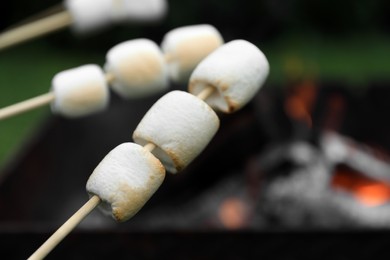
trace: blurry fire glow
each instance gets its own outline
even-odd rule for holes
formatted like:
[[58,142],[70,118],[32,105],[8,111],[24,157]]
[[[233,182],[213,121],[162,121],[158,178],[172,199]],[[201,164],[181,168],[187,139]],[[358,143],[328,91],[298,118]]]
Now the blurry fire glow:
[[371,207],[379,206],[389,202],[390,198],[390,184],[389,184],[366,177],[350,169],[344,168],[337,170],[334,177],[332,181],[332,187],[340,189],[350,192],[358,201],[362,203],[366,206]]
[[239,229],[244,227],[246,223],[248,214],[248,210],[246,205],[244,202],[237,198],[228,198],[223,201],[220,206],[219,209],[218,215],[220,220],[224,227],[228,229]]
[[293,92],[287,98],[285,104],[285,110],[288,116],[293,119],[304,122],[308,127],[312,127],[312,122],[311,111],[316,98],[317,93],[316,86],[314,82],[310,80],[307,80],[302,82],[293,88]]

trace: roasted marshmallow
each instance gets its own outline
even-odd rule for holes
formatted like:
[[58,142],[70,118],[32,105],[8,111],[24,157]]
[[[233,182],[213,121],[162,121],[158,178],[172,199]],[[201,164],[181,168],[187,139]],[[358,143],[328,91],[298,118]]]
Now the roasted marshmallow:
[[213,110],[202,100],[186,92],[180,91],[172,91],[161,98],[151,107],[139,124],[133,134],[133,138],[135,142],[141,145],[152,143],[158,147],[153,150],[153,154],[160,159],[168,171],[175,173],[182,170],[200,154],[214,136],[219,127],[219,119]]
[[143,147],[133,143],[123,143],[112,150],[100,163],[95,169],[91,175],[86,185],[87,192],[92,196],[96,195],[103,201],[99,207],[104,213],[110,215],[116,220],[120,222],[126,221],[138,212],[150,198],[162,183],[165,177],[165,169],[159,160],[151,153]]
[[269,72],[269,64],[264,54],[254,45],[244,40],[234,40],[222,46],[212,53],[199,64],[191,75],[189,86],[189,92],[196,95],[209,86],[215,88],[214,93],[205,101],[211,106],[216,109],[226,113],[231,113],[243,107],[246,103],[250,101],[265,81]]

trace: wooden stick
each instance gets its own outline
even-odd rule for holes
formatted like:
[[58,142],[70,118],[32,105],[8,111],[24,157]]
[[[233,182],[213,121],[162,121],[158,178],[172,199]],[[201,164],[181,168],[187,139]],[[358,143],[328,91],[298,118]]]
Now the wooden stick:
[[168,63],[174,60],[175,59],[175,55],[174,55],[171,53],[166,53],[164,56],[165,63],[166,62]]
[[209,86],[207,87],[196,96],[200,99],[205,100],[209,97],[211,96],[211,95],[215,90],[215,88],[211,86]]
[[42,259],[48,255],[71,231],[94,209],[98,206],[101,201],[100,197],[96,196],[91,197],[89,201],[86,203],[56,231],[44,244],[27,259],[31,260],[35,260]]
[[61,12],[28,24],[19,27],[5,32],[0,35],[0,50],[3,50],[7,48],[37,37],[47,34],[51,32],[59,30],[67,27],[73,23],[73,19],[68,11],[63,11]]
[[114,75],[110,73],[106,73],[105,75],[106,81],[108,84],[111,84],[114,79],[115,79],[115,75]]
[[152,143],[149,143],[145,145],[144,148],[145,149],[149,151],[150,152],[152,152],[157,146],[156,145]]
[[40,13],[35,13],[14,24],[7,29],[7,30],[11,30],[11,29],[23,26],[30,23],[35,22],[42,19],[61,12],[67,9],[63,3],[59,3],[57,4],[39,12]]
[[55,97],[54,93],[50,92],[51,93],[44,94],[39,96],[19,103],[0,109],[0,120],[31,110],[42,106],[48,104],[55,99]]

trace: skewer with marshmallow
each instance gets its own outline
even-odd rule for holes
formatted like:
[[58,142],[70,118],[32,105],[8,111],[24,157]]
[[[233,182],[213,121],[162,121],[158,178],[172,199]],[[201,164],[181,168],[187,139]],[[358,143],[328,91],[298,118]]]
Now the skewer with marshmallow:
[[0,120],[51,103],[53,112],[69,117],[79,117],[103,110],[108,105],[109,93],[107,89],[109,83],[115,92],[124,98],[139,98],[164,91],[169,87],[169,78],[176,82],[188,79],[190,74],[199,62],[224,42],[219,32],[212,25],[194,25],[175,29],[167,33],[162,43],[163,52],[153,41],[145,39],[130,40],[119,44],[110,49],[106,56],[105,73],[96,65],[88,65],[58,73],[53,79],[51,92],[47,94],[28,100],[0,110]]
[[50,103],[53,112],[70,118],[84,116],[101,111],[107,107],[109,99],[109,92],[108,85],[111,84],[114,91],[124,98],[137,98],[165,91],[169,86],[169,80],[166,66],[163,55],[157,44],[150,40],[146,39],[135,39],[119,44],[110,49],[107,55],[105,69],[105,73],[99,66],[91,64],[64,71],[55,75],[52,81],[52,87],[50,92],[41,96],[1,109],[0,110],[0,120],[46,105]]
[[167,0],[124,0],[120,1],[110,0],[65,0],[64,3],[65,10],[39,20],[7,31],[0,34],[0,50],[4,49],[40,36],[71,26],[74,31],[79,34],[97,30],[115,23],[132,22],[148,22],[160,20],[164,17],[168,8]]
[[[264,82],[268,74],[269,66],[264,54],[254,45],[241,39],[226,44],[218,49],[201,62],[197,67],[191,77],[189,88],[192,93],[197,92],[197,96],[181,91],[172,91],[158,100],[146,114],[132,135],[135,143],[124,143],[113,149],[102,161],[93,172],[88,181],[86,187],[90,200],[60,228],[32,255],[30,259],[40,259],[44,257],[83,219],[98,205],[103,212],[111,216],[119,222],[126,221],[137,213],[163,182],[166,169],[174,174],[186,168],[203,150],[211,140],[219,128],[219,118],[208,104],[212,105],[219,111],[229,113],[236,111],[245,105],[258,90]],[[212,67],[213,71],[207,71]]]

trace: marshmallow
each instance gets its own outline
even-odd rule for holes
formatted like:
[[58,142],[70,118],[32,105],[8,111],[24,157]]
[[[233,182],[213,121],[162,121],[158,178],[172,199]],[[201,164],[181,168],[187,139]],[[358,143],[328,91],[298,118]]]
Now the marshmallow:
[[149,151],[138,145],[133,143],[123,143],[112,150],[100,163],[95,169],[89,178],[86,185],[86,189],[90,196],[96,195],[103,201],[99,207],[105,214],[110,215],[116,220],[120,222],[126,221],[137,213],[155,192],[159,188],[165,177],[165,170],[161,162],[152,155]]
[[158,20],[165,16],[168,8],[166,0],[65,0],[65,7],[67,8],[73,19],[73,27],[76,32],[85,32],[102,28],[116,22],[136,21],[143,22]]
[[214,136],[219,127],[219,119],[213,110],[202,100],[186,92],[180,91],[172,91],[161,98],[156,102],[146,114],[137,127],[133,134],[133,138],[135,142],[141,145],[152,143],[158,147],[153,150],[153,153],[164,165],[169,172],[176,173],[183,169],[193,160],[199,155]]
[[269,64],[265,56],[255,45],[243,40],[235,40],[224,45],[219,48],[202,61],[196,68],[191,76],[189,86],[189,91],[195,95],[199,94],[203,90],[209,86],[213,87],[217,90],[205,101],[212,107],[226,113],[231,113],[243,107],[256,93],[266,80],[269,72]]
[[224,41],[217,29],[210,25],[205,24],[203,25],[185,26],[172,30],[165,35],[162,42],[161,47],[167,59],[168,68],[171,79],[176,82],[181,83],[187,82],[192,72],[202,59],[203,59],[209,54],[223,44]]
[[52,111],[59,114],[69,117],[77,117],[86,115],[100,111],[106,108],[109,102],[109,92],[104,73],[100,67],[96,65],[86,65],[61,72],[55,75],[52,81],[52,91],[54,92],[55,98],[51,105]]
[[114,91],[124,98],[137,98],[164,91],[169,87],[169,81],[166,67],[163,56],[159,48],[154,42],[147,39],[137,39],[124,42],[115,46],[107,53],[105,69],[107,73],[112,75],[114,78],[111,84]]
[[65,6],[71,15],[73,20],[73,29],[77,32],[84,32],[99,29],[106,26],[111,23],[111,16],[109,11],[112,7],[112,0],[65,0]]
[[166,0],[122,0],[118,1],[112,0],[113,4],[112,5],[111,14],[112,20],[117,21],[136,21],[145,22],[158,20],[164,17],[168,9],[168,5]]

